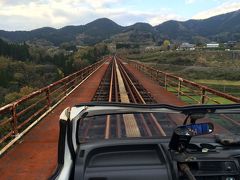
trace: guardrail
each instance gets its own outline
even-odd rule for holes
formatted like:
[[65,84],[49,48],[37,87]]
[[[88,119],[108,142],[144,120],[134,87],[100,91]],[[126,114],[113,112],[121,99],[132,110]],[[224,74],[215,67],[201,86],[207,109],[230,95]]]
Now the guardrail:
[[137,69],[145,74],[155,81],[156,81],[163,87],[167,90],[174,93],[183,101],[189,104],[223,104],[240,103],[240,98],[221,92],[203,85],[198,84],[196,83],[182,78],[169,73],[164,72],[153,68],[144,64],[140,63],[136,61],[129,61],[129,63]]
[[58,103],[61,99],[65,97],[80,83],[102,64],[106,61],[108,57],[106,57],[100,61],[68,76],[62,79],[32,93],[28,95],[23,97],[16,101],[0,108],[0,149],[4,147],[8,143],[15,137],[17,136],[32,123],[42,116],[46,111],[50,109]]

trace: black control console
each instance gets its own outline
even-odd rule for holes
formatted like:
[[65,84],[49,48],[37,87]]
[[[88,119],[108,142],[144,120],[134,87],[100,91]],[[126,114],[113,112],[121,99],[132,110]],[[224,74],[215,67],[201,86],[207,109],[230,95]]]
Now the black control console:
[[[180,179],[184,180],[190,179],[180,170],[179,165],[186,164],[191,172],[197,180],[240,180],[240,168],[239,164],[240,160],[240,149],[236,148],[225,148],[218,144],[219,145],[214,152],[206,152],[192,151],[181,153],[169,150],[168,145],[169,139],[150,139],[139,139],[137,140],[118,140],[116,141],[112,140],[86,144],[82,144],[80,148],[78,149],[77,158],[75,162],[74,179],[95,180],[132,180],[136,179],[143,180],[155,180],[164,179],[168,180]],[[200,143],[193,143],[200,147],[201,140],[196,140]],[[212,143],[212,146],[216,146],[216,143]]]

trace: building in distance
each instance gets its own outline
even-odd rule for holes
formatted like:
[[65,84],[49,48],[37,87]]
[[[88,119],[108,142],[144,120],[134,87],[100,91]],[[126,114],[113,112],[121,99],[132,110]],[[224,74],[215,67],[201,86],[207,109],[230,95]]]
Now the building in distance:
[[219,43],[215,42],[209,42],[211,43],[207,43],[206,46],[208,48],[219,48]]
[[185,42],[181,44],[177,50],[195,50],[196,46],[195,44],[191,44],[187,42]]

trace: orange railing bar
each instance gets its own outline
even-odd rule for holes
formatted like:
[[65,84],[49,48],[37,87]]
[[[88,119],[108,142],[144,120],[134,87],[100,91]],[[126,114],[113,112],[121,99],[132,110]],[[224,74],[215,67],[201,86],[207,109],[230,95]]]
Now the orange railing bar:
[[59,101],[60,100],[68,95],[72,90],[76,86],[80,83],[105,62],[109,57],[107,56],[100,60],[94,64],[93,64],[63,78],[49,85],[31,93],[15,101],[0,108],[0,150],[16,136],[20,133],[24,131],[24,130],[28,125],[28,123],[33,122],[39,117],[43,115],[47,110],[51,110],[51,108],[56,106]]
[[[219,97],[221,97],[236,103],[240,103],[240,98],[230,95],[208,87],[191,81],[172,74],[161,71],[154,68],[141,63],[136,61],[130,61],[131,64],[138,70],[143,72],[149,76],[153,79],[157,80],[163,78],[164,78],[164,84],[165,88],[169,85],[168,81],[170,80],[167,79],[171,79],[170,81],[175,81],[174,84],[179,84],[180,86],[183,82],[184,84],[184,86],[190,88],[196,88],[200,90],[202,95],[202,99],[201,103],[204,104],[204,98],[207,97],[206,92],[210,93]],[[178,91],[177,87],[176,90],[177,91]],[[160,80],[161,82],[163,81],[161,80]],[[180,92],[177,93],[180,94]],[[214,102],[216,101],[215,99]]]

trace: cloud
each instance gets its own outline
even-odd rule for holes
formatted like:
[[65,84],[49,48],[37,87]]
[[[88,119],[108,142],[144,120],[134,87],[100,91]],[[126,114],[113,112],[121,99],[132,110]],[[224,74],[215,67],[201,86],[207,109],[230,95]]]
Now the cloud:
[[133,24],[137,22],[144,22],[149,23],[154,26],[155,25],[157,25],[165,21],[174,19],[177,20],[183,20],[183,18],[167,9],[159,9],[159,12],[145,11],[129,10],[124,8],[112,9],[108,9],[104,8],[96,11],[100,16],[104,17],[106,16],[115,21],[123,25],[129,25]]
[[193,19],[204,19],[214,16],[230,12],[235,11],[240,9],[240,4],[239,0],[233,0],[235,1],[230,1],[222,3],[221,5],[216,7],[212,9],[207,10],[196,14],[196,15],[193,16]]
[[185,0],[185,4],[192,4],[196,2],[196,0]]
[[62,24],[67,23],[67,17],[66,17],[59,15],[56,16],[55,12],[59,9],[56,5],[53,9],[52,5],[45,4],[41,4],[34,2],[32,2],[28,4],[16,5],[12,6],[12,5],[2,7],[0,11],[0,15],[1,27],[6,27],[9,29],[16,24],[23,29],[34,28],[39,26],[40,24],[44,25],[43,22],[45,22],[45,25],[50,25],[57,26]]
[[159,25],[159,24],[169,20],[185,20],[184,18],[176,14],[167,13],[165,14],[161,14],[155,15],[157,14],[152,14],[149,19],[149,23],[153,25]]
[[129,25],[138,22],[147,22],[156,25],[167,20],[174,19],[181,19],[181,17],[170,11],[166,9],[161,9],[157,12],[147,11],[138,11],[131,7],[123,6],[123,4],[128,0],[59,0],[53,0],[49,1],[45,0],[36,0],[30,1],[24,0],[20,3],[16,0],[0,0],[0,4],[3,3],[0,7],[0,25],[1,29],[10,30],[28,30],[48,26],[59,28],[68,25],[74,25],[85,24],[98,18],[107,17],[113,20],[122,25]]

